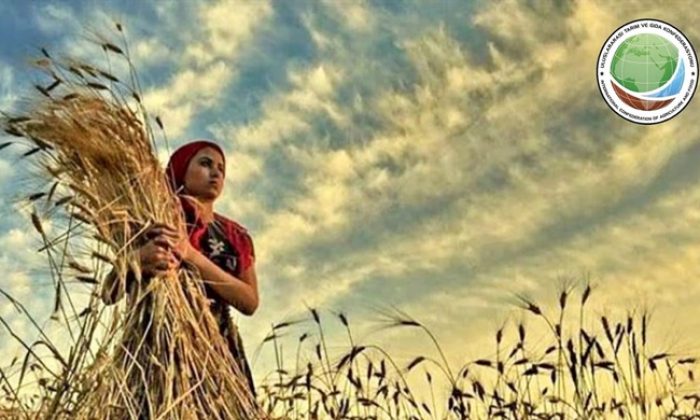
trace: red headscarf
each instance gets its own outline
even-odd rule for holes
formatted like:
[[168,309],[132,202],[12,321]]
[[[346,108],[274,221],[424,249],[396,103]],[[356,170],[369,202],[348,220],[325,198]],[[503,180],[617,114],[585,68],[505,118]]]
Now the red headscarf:
[[220,146],[208,140],[197,140],[188,143],[178,148],[171,156],[166,169],[166,174],[171,187],[174,191],[178,192],[184,185],[185,177],[188,166],[192,158],[202,149],[207,147],[211,147],[219,152],[225,165],[225,156]]

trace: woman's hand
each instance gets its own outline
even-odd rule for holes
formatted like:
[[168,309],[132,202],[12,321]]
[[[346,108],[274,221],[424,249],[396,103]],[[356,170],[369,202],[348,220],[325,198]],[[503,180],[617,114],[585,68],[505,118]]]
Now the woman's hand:
[[146,243],[139,248],[138,252],[141,264],[142,273],[148,276],[153,276],[164,274],[169,271],[176,269],[179,265],[183,253],[189,253],[189,240],[183,241],[173,228],[164,224],[156,224],[147,231],[145,235],[148,239]]
[[156,224],[148,232],[147,236],[152,238],[151,240],[157,245],[171,252],[174,257],[179,260],[189,261],[195,251],[190,242],[185,231],[179,232],[171,226],[164,224]]
[[177,260],[171,251],[167,242],[162,237],[158,236],[151,239],[138,249],[138,253],[140,260],[142,273],[146,276],[152,277],[157,275],[164,274],[169,271],[175,269],[179,264]]

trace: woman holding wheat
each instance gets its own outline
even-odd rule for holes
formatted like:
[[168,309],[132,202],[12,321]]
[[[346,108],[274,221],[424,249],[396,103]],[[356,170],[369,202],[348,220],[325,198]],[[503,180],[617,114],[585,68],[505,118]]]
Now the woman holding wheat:
[[[214,212],[214,204],[222,192],[226,173],[224,152],[213,142],[200,140],[186,144],[173,152],[165,174],[159,162],[153,120],[165,135],[161,118],[151,116],[142,103],[142,94],[125,40],[121,47],[97,35],[99,46],[107,56],[107,67],[69,57],[56,60],[45,48],[35,64],[47,78],[34,86],[39,93],[14,113],[0,112],[0,129],[17,139],[0,144],[0,149],[21,142],[29,149],[21,156],[36,161],[38,185],[51,185],[48,190],[31,193],[29,201],[38,206],[31,212],[31,221],[43,241],[55,292],[53,316],[68,332],[66,351],[43,338],[39,344],[49,347],[58,371],[45,366],[48,375],[41,380],[44,389],[31,418],[110,419],[249,419],[267,418],[256,402],[253,381],[238,332],[229,315],[230,305],[246,315],[253,315],[259,303],[253,241],[243,226]],[[112,74],[110,60],[118,56],[125,60],[130,72],[120,78]],[[73,299],[76,284],[93,288],[87,299]],[[126,305],[107,310],[101,302],[112,304],[128,294]],[[64,232],[50,232],[43,226],[49,221]],[[27,347],[33,358],[33,345]]]
[[[180,199],[185,217],[187,232],[180,232],[167,225],[156,225],[147,231],[138,250],[142,276],[146,279],[159,277],[183,264],[191,269],[199,271],[204,282],[207,296],[211,301],[211,309],[219,323],[220,330],[227,341],[229,349],[245,375],[251,392],[255,394],[254,383],[237,328],[230,319],[229,304],[245,315],[252,315],[258,307],[259,301],[253,242],[247,231],[239,224],[215,212],[213,208],[214,202],[222,193],[225,176],[225,157],[220,147],[212,142],[200,140],[186,144],[175,151],[171,157],[166,170],[170,186]],[[118,276],[111,274],[105,284],[102,295],[105,303],[113,303],[119,299],[125,288],[119,286],[115,280]],[[127,291],[133,287],[135,276],[127,276]]]

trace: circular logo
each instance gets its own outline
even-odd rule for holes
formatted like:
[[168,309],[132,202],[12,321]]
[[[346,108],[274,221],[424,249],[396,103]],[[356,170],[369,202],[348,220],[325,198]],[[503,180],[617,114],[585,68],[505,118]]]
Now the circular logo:
[[612,110],[625,119],[634,123],[650,125],[667,121],[680,113],[688,104],[695,93],[697,77],[697,57],[694,49],[688,39],[676,28],[665,22],[653,19],[643,19],[627,23],[612,33],[603,46],[598,58],[597,74],[598,86],[605,101]]

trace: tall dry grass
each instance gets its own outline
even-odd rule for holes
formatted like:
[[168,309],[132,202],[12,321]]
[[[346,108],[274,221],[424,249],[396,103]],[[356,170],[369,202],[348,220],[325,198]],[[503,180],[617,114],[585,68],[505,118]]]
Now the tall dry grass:
[[[452,366],[445,355],[436,336],[421,322],[398,310],[385,311],[384,327],[403,330],[415,341],[421,336],[435,348],[432,354],[417,355],[408,362],[399,362],[385,349],[375,344],[357,342],[347,316],[341,313],[334,316],[335,320],[323,322],[317,309],[310,309],[309,319],[275,324],[263,343],[274,352],[277,369],[269,374],[260,387],[265,410],[273,416],[300,419],[351,418],[398,419],[482,419],[497,418],[520,419],[687,419],[700,417],[700,397],[694,376],[697,360],[691,355],[656,350],[661,343],[650,343],[650,314],[644,310],[617,318],[597,315],[590,303],[592,288],[586,285],[577,295],[571,287],[561,291],[556,308],[547,308],[527,298],[520,298],[524,321],[496,330],[493,337],[494,347],[488,356],[472,359],[460,366]],[[330,322],[339,322],[348,334],[345,345],[327,343],[324,332]],[[294,349],[291,357],[283,357],[283,349]],[[328,349],[341,347],[345,351],[329,353]],[[298,329],[311,323],[312,329]]]
[[[198,272],[186,267],[153,279],[140,278],[139,258],[134,253],[150,226],[158,222],[182,227],[184,222],[177,198],[170,189],[156,155],[156,140],[152,120],[162,130],[160,118],[151,118],[142,104],[139,85],[122,26],[116,23],[115,35],[121,39],[114,42],[93,34],[94,45],[102,51],[103,65],[70,57],[59,57],[42,49],[42,56],[34,62],[42,80],[19,111],[3,114],[0,127],[15,139],[0,145],[0,149],[16,149],[24,162],[32,162],[35,168],[35,184],[42,187],[37,191],[26,191],[25,202],[32,206],[31,221],[43,244],[40,251],[47,259],[55,297],[52,319],[67,331],[68,346],[53,341],[30,312],[5,291],[0,291],[36,329],[37,340],[26,342],[5,318],[0,320],[9,336],[19,341],[26,351],[25,357],[0,370],[0,385],[5,393],[3,414],[14,418],[117,419],[137,418],[168,419],[218,418],[243,419],[262,417],[211,311]],[[113,308],[105,305],[101,298],[107,274],[111,272],[121,295],[129,295]],[[125,81],[112,74],[111,63],[124,62],[129,71]],[[84,285],[91,292],[80,307],[75,291],[75,283]]]

